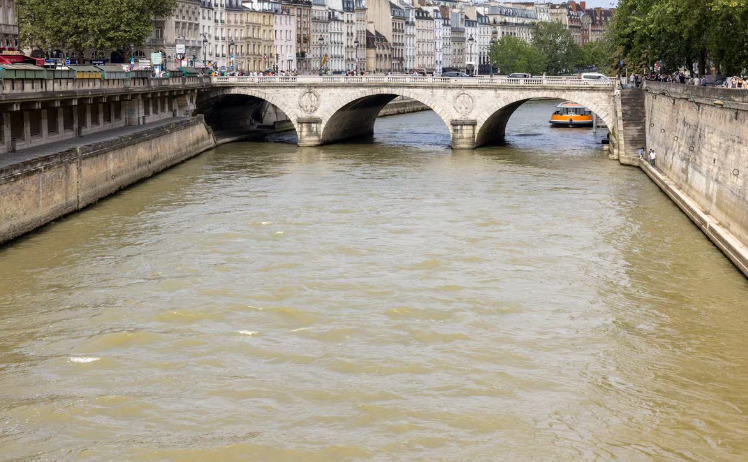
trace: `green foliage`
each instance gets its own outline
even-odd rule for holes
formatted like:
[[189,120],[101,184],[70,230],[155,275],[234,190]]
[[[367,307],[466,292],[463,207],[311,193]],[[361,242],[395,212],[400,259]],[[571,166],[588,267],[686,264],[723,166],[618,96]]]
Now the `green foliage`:
[[17,7],[21,41],[24,45],[46,51],[51,49],[64,48],[74,50],[80,54],[84,49],[91,48],[98,50],[120,49],[129,51],[129,44],[140,45],[151,35],[154,17],[168,17],[176,7],[177,0],[18,0]]
[[552,75],[556,75],[567,74],[573,72],[578,61],[579,47],[574,41],[572,34],[564,25],[558,22],[541,22],[536,24],[533,34],[533,44],[545,58],[545,73]]
[[589,42],[581,46],[578,50],[576,68],[584,69],[590,66],[595,66],[599,72],[606,74],[613,73],[618,59],[614,48],[609,40],[605,39],[593,42]]
[[545,60],[539,50],[530,44],[514,36],[504,36],[498,42],[493,44],[491,48],[490,54],[492,61],[499,69],[502,74],[509,74],[517,72],[536,74],[544,73],[545,65]]
[[543,73],[550,75],[558,75],[575,73],[577,69],[594,66],[603,73],[610,73],[613,67],[618,60],[612,41],[606,38],[596,42],[591,42],[581,47],[575,43],[570,31],[561,24],[555,22],[551,23],[541,23],[535,26],[533,42],[528,43],[514,36],[505,36],[491,47],[490,55],[494,64],[498,66],[502,74],[508,74],[516,72],[524,72],[536,75]]
[[700,73],[704,73],[710,59],[725,74],[739,73],[748,67],[748,0],[620,0],[611,25],[612,37],[615,46],[624,58],[636,68],[646,70],[657,61],[662,61],[669,72],[682,67],[690,70],[692,63],[698,62]]

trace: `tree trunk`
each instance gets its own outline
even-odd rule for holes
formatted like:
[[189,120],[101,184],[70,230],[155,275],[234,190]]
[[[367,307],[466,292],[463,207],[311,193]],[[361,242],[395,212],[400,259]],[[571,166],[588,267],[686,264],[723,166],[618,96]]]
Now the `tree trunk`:
[[699,59],[698,63],[699,69],[699,77],[703,77],[706,73],[706,62],[707,52],[706,48],[701,48],[699,51]]

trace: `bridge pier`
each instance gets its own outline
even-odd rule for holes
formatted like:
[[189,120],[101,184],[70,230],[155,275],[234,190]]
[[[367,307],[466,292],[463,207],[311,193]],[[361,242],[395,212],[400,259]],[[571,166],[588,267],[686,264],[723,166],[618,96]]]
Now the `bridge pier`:
[[452,131],[452,149],[474,149],[476,146],[476,135],[477,121],[475,120],[458,119],[458,120],[451,120]]
[[304,147],[319,146],[323,144],[322,139],[322,132],[321,128],[322,124],[322,119],[319,117],[299,117],[297,120],[297,131],[298,145]]

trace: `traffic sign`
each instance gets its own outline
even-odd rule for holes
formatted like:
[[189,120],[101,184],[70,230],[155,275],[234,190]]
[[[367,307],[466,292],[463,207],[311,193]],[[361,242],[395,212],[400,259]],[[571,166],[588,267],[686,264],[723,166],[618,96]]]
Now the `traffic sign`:
[[65,65],[67,65],[65,66],[70,65],[70,60],[65,60]]
[[231,60],[234,60],[235,56],[233,53],[230,55]]
[[234,68],[234,65],[231,65],[231,69],[233,72]]
[[185,52],[185,45],[183,44],[177,44],[176,47],[176,53],[179,54],[184,54]]

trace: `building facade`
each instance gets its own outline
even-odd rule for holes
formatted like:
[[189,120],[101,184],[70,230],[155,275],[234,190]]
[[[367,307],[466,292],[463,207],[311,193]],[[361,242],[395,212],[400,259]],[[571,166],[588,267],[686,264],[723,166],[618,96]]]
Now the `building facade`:
[[405,18],[404,49],[404,66],[405,72],[411,73],[416,67],[416,56],[415,58],[416,49],[415,45],[416,39],[415,9],[413,5],[403,0],[399,0],[398,5],[403,9]]
[[464,48],[465,56],[465,70],[471,75],[476,75],[478,70],[478,21],[465,16],[464,22],[465,28],[465,34],[464,32],[465,42]]
[[356,62],[356,69],[360,72],[365,72],[367,69],[367,11],[363,0],[355,0],[355,5],[354,9],[355,13],[355,40],[358,44],[356,49],[354,52],[354,59]]
[[150,58],[152,53],[162,52],[163,60],[163,70],[173,70],[181,66],[194,66],[198,57],[202,52],[201,21],[202,7],[201,0],[179,0],[173,14],[166,18],[154,18],[152,33],[142,47],[136,47],[132,54],[138,61],[150,67]]
[[390,1],[391,30],[392,30],[392,62],[391,71],[397,73],[402,73],[405,69],[405,11]]
[[285,11],[281,8],[274,13],[274,44],[276,71],[291,72],[296,71],[296,16],[292,15],[288,10]]
[[466,50],[467,46],[465,34],[465,28],[461,27],[451,27],[452,65],[451,67],[461,70],[466,70]]
[[416,68],[420,71],[429,74],[435,72],[435,61],[436,57],[434,33],[434,21],[431,15],[427,11],[422,8],[417,8],[415,11],[416,33]]
[[513,36],[521,39],[529,43],[532,41],[534,25],[538,22],[537,14],[534,8],[522,8],[499,5],[489,7],[486,15],[488,16],[493,35],[499,40],[503,37],[508,36]]
[[295,46],[296,54],[296,68],[299,73],[305,73],[310,71],[311,67],[311,0],[281,0],[281,10],[295,17],[296,31],[296,42]]
[[384,73],[391,72],[392,60],[392,47],[384,35],[374,30],[369,22],[370,26],[367,30],[367,41],[366,50],[367,70],[371,73]]
[[354,0],[342,0],[343,16],[344,38],[345,43],[344,48],[345,57],[344,58],[344,67],[347,72],[354,71],[356,70],[356,45],[358,44],[357,40],[355,14],[355,4]]
[[0,0],[0,50],[16,50],[18,47],[18,41],[19,31],[17,22],[17,18],[15,0]]
[[344,11],[332,9],[328,10],[329,26],[329,35],[330,41],[328,61],[328,69],[333,72],[341,72],[345,70],[345,50],[346,46],[345,35]]
[[477,13],[478,31],[477,41],[478,53],[478,74],[484,75],[488,75],[492,72],[490,60],[491,34],[491,30],[488,17],[480,13]]

